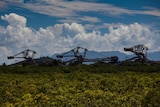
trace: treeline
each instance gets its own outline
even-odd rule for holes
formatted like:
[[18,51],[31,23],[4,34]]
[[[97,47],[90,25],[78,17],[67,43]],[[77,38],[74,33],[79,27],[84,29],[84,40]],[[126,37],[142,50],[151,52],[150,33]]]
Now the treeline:
[[150,73],[155,72],[160,72],[160,63],[158,63],[150,65],[137,62],[125,62],[127,63],[120,64],[102,63],[93,64],[87,65],[75,65],[61,66],[56,64],[52,65],[36,65],[18,66],[0,66],[0,72],[7,73],[21,73],[19,74],[28,73],[32,73],[49,72],[53,72],[57,71],[59,72],[70,73],[74,71],[74,70],[85,71],[93,73],[105,73],[122,72],[127,71],[142,72],[146,72]]

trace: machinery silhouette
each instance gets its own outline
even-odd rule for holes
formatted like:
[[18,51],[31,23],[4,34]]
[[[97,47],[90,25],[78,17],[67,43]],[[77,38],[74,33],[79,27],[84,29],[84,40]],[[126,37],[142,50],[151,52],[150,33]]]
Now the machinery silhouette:
[[[88,50],[88,49],[81,47],[77,47],[69,51],[62,54],[57,55],[57,57],[60,63],[64,65],[76,65],[83,64],[83,62],[87,62],[102,63],[107,62],[114,63],[118,62],[118,57],[116,56],[107,57],[103,58],[91,58],[93,59],[86,58],[86,54]],[[65,57],[69,58],[67,59],[69,60],[63,61],[61,60]],[[81,49],[82,51],[80,52],[79,50]]]
[[15,59],[19,58],[22,59],[20,58],[25,59],[23,61],[16,63],[13,65],[18,65],[23,64],[21,65],[27,64],[31,64],[35,63],[33,58],[36,53],[35,51],[28,49],[26,50],[25,50],[19,53],[12,56],[8,56],[7,58],[10,59]]
[[124,48],[124,51],[129,51],[135,54],[136,56],[132,58],[125,60],[126,61],[138,61],[143,63],[147,63],[148,60],[147,55],[147,51],[149,50],[148,47],[147,47],[142,44],[141,44],[128,48]]
[[131,58],[125,59],[127,60],[119,61],[119,60],[118,56],[102,57],[98,57],[88,58],[86,57],[89,52],[88,49],[81,47],[77,47],[67,52],[60,54],[56,55],[57,58],[55,59],[49,57],[45,57],[41,58],[33,59],[34,55],[38,52],[28,49],[23,51],[19,53],[12,56],[8,56],[8,59],[12,59],[19,58],[25,59],[23,61],[16,63],[10,65],[31,65],[36,63],[38,65],[79,65],[89,63],[91,62],[96,63],[109,63],[117,65],[122,64],[129,61],[132,62],[140,62],[145,64],[156,63],[158,62],[154,61],[148,60],[147,55],[148,47],[147,47],[142,44],[138,44],[138,45],[132,47],[126,48],[124,48],[124,51],[127,51],[132,52],[135,56]]
[[[84,60],[86,55],[87,49],[82,47],[77,47],[67,52],[57,55],[57,57],[60,63],[64,65],[75,64],[73,65],[78,65],[83,63],[83,59]],[[62,61],[62,57],[63,58],[65,57],[69,58],[65,61]],[[81,49],[81,53],[80,51]]]

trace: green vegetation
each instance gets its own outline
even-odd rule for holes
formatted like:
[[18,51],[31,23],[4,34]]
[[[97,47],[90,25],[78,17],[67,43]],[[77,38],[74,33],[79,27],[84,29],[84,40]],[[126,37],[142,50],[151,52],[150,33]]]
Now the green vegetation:
[[0,67],[0,105],[3,107],[78,107],[138,107],[159,107],[160,103],[160,66],[156,65],[150,66],[138,64],[127,64],[119,66],[115,66],[107,64],[96,64],[92,65],[70,66],[64,67],[54,66],[46,67],[35,66],[17,67],[19,66],[11,67]]

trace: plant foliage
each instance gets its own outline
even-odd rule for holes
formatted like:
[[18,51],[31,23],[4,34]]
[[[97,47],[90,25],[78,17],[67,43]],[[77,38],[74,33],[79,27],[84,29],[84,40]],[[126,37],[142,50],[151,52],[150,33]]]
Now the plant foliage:
[[146,65],[141,65],[137,64],[133,65],[128,64],[119,66],[115,66],[108,64],[94,64],[92,65],[69,66],[63,67],[58,66],[52,67],[29,66],[23,67],[16,67],[18,66],[10,67],[0,67],[0,105],[3,107],[44,107],[42,106],[49,107],[63,107],[61,106],[69,107],[73,107],[77,106],[82,107],[159,107],[160,103],[160,67],[157,65],[150,66]]

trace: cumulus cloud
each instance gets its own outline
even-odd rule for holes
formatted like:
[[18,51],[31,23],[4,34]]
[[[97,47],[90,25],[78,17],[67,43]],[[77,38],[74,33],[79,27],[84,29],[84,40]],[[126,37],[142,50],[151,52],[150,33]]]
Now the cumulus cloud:
[[10,13],[9,15],[5,14],[7,15],[1,16],[1,19],[6,21],[10,24],[8,25],[15,26],[19,25],[22,26],[26,26],[26,18],[22,16],[18,15],[14,13]]
[[156,50],[160,50],[159,46],[158,48],[160,38],[160,34],[155,32],[151,30],[151,28],[145,25],[137,23],[126,25],[125,24],[111,25],[108,24],[106,28],[110,32],[106,32],[103,36],[100,31],[95,31],[87,32],[84,26],[80,24],[74,22],[70,24],[66,23],[60,24],[56,24],[53,26],[49,26],[45,28],[39,28],[39,30],[32,29],[26,26],[27,20],[25,17],[19,15],[14,13],[10,13],[10,14],[2,16],[1,17],[1,18],[9,23],[6,27],[2,26],[0,26],[0,52],[1,50],[0,60],[7,60],[5,59],[8,55],[12,55],[29,48],[30,49],[37,51],[39,56],[49,56],[54,54],[55,53],[59,53],[64,52],[76,47],[77,46],[81,46],[90,50],[103,51],[116,51],[118,50],[122,52],[124,47],[133,46],[137,44],[144,44],[154,51]]

